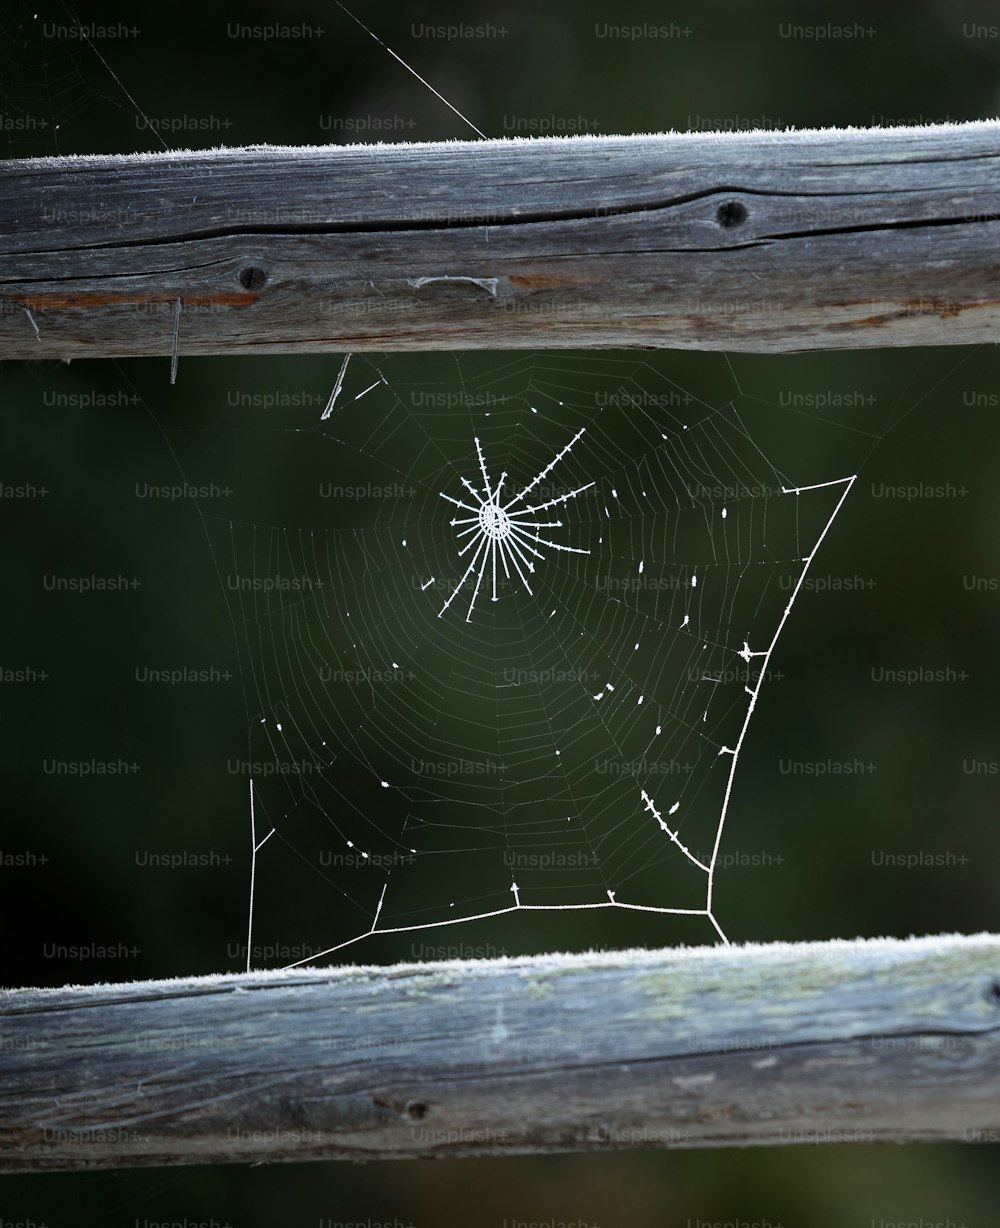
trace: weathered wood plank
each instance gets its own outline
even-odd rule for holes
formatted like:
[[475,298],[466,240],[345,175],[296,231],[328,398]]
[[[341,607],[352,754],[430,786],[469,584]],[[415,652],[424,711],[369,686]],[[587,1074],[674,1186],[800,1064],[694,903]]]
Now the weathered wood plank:
[[643,951],[461,963],[320,969],[53,990],[13,990],[0,993],[0,1171],[19,1171],[237,1161],[454,1156],[600,1149],[891,1140],[1000,1140],[1000,936],[983,935],[896,941]]
[[0,356],[16,358],[155,355],[171,353],[175,299],[182,302],[181,354],[555,347],[663,347],[773,351],[1000,341],[1000,122],[917,128],[573,138],[307,148],[259,147],[186,153],[5,161],[0,167]]

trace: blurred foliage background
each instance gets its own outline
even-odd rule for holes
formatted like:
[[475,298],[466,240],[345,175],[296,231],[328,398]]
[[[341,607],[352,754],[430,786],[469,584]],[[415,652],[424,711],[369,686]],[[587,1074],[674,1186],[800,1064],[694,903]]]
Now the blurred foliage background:
[[[191,688],[136,685],[136,661],[237,669],[232,631],[213,557],[192,504],[136,500],[135,484],[178,481],[177,439],[191,458],[220,435],[242,483],[277,484],[294,514],[296,476],[262,470],[258,432],[316,411],[232,405],[233,393],[306,392],[325,403],[340,356],[321,358],[182,359],[177,386],[167,385],[168,360],[0,366],[0,503],[5,599],[0,610],[0,719],[4,756],[0,880],[5,985],[51,985],[236,970],[245,927],[249,835],[243,786],[218,765],[246,748],[240,682]],[[741,765],[729,828],[732,851],[757,859],[721,874],[719,918],[735,940],[787,940],[995,929],[1000,567],[1000,384],[994,348],[730,357],[744,394],[789,415],[797,403],[815,430],[796,429],[803,464],[861,473],[814,573],[842,582],[802,593],[773,664],[784,674],[760,703]],[[842,5],[600,3],[457,3],[385,0],[356,13],[490,137],[545,130],[611,133],[716,127],[862,125],[992,117],[1000,95],[1000,39],[993,6],[971,0]],[[314,1165],[6,1178],[0,1186],[2,1224],[316,1224],[504,1225],[523,1220],[619,1225],[988,1225],[996,1222],[996,1148],[986,1146],[852,1147],[709,1153],[632,1153],[420,1164]],[[167,147],[467,137],[470,130],[334,3],[184,1],[137,11],[120,0],[78,7],[7,0],[0,21],[0,143],[9,157],[161,148],[146,118],[152,117]],[[508,917],[464,928],[463,942],[515,952],[706,940],[667,922],[624,923],[597,913],[564,926]],[[139,579],[139,588],[87,596],[46,592],[42,576],[94,574]],[[124,758],[142,771],[84,780],[47,774],[44,759]],[[725,392],[731,378],[722,355],[677,355],[676,380]],[[217,850],[228,862],[168,872],[137,865],[136,850]],[[816,779],[782,770],[789,761],[872,763],[871,771]],[[875,681],[882,669],[951,670],[950,681],[907,685]],[[233,37],[235,26],[305,23],[310,37]],[[60,959],[55,948],[93,942],[120,947],[120,959]],[[442,37],[427,30],[457,24],[492,27],[487,37]],[[852,37],[790,36],[789,25],[850,29]],[[406,957],[409,944],[357,951],[365,962]],[[83,41],[71,33],[76,21],[106,28]],[[826,394],[850,398],[847,410],[808,400]],[[885,497],[894,486],[925,488],[918,498]],[[609,26],[640,27],[640,37],[610,37]],[[886,854],[924,863],[906,869]]]

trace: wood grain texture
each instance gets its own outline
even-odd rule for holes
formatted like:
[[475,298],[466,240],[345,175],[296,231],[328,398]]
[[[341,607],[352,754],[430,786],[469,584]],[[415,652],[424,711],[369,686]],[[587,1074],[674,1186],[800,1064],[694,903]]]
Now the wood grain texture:
[[20,989],[0,993],[0,1171],[27,1171],[239,1161],[456,1156],[628,1148],[903,1140],[1000,1141],[1000,936],[625,952],[491,961],[305,970],[51,990]]
[[0,163],[0,357],[40,359],[170,354],[175,298],[182,301],[180,354],[378,350],[651,347],[777,351],[983,342],[1000,340],[1000,122],[894,129],[688,134],[303,148],[258,147],[185,153],[16,160]]

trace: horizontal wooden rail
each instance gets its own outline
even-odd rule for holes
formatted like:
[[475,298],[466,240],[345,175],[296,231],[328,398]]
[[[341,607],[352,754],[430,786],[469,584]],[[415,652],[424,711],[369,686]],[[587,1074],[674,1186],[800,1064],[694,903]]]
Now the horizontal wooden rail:
[[0,165],[0,358],[61,358],[173,354],[199,354],[375,350],[642,347],[783,351],[1000,341],[1000,122],[914,128],[592,137],[309,148],[261,147],[182,153],[15,160]]
[[982,936],[546,956],[494,961],[304,970],[50,990],[21,989],[0,993],[0,1171],[29,1171],[213,1162],[469,1155],[632,1148],[896,1140],[1000,1140],[1000,936]]

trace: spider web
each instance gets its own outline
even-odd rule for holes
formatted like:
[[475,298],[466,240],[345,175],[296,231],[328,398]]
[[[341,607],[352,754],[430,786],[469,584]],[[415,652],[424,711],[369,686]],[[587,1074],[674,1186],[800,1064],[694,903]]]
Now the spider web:
[[121,59],[121,46],[140,35],[139,28],[128,22],[105,22],[88,14],[77,15],[63,0],[6,0],[0,7],[0,132],[9,158],[95,153],[93,132],[101,127],[115,133],[114,141],[133,151],[137,144],[157,148],[166,147],[158,133],[140,129],[145,117],[100,48],[115,45]]
[[[854,480],[850,476],[802,485],[765,457],[749,421],[755,410],[735,386],[724,405],[701,400],[670,378],[670,359],[524,355],[508,360],[456,356],[456,378],[443,385],[428,355],[346,359],[327,410],[311,425],[266,432],[267,465],[315,486],[311,524],[282,521],[280,500],[207,525],[237,637],[250,733],[246,763],[234,766],[250,779],[253,857],[248,953],[265,948],[318,959],[376,933],[410,931],[524,910],[618,908],[702,918],[708,936],[725,936],[714,912],[714,871],[740,754],[773,651],[807,569]],[[504,505],[517,528],[501,547],[497,517]]]

